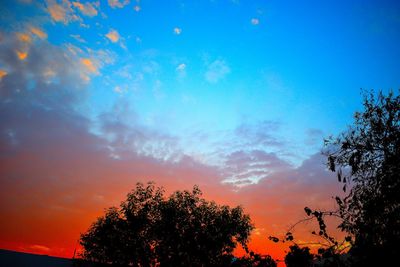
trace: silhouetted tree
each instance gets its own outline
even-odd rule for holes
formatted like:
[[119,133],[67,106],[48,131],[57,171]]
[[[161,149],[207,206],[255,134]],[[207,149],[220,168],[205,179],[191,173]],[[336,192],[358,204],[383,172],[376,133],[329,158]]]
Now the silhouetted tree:
[[163,189],[155,187],[152,182],[145,186],[139,183],[134,190],[128,194],[127,199],[121,203],[120,208],[111,208],[91,226],[87,232],[81,235],[81,244],[84,250],[82,255],[85,259],[98,262],[135,266],[228,266],[233,263],[233,250],[239,244],[247,249],[246,245],[253,226],[248,215],[244,214],[241,207],[231,208],[227,206],[221,206],[201,198],[201,191],[195,186],[192,192],[186,191],[173,193],[169,198],[165,198]]
[[276,267],[277,265],[275,261],[268,255],[261,255],[257,253],[251,252],[249,252],[248,255],[239,258],[235,258],[231,264],[231,265],[228,266],[235,267]]
[[[308,206],[304,209],[308,217],[296,223],[289,229],[284,238],[268,237],[274,242],[284,242],[289,241],[297,245],[291,232],[297,224],[316,219],[319,225],[319,230],[311,233],[323,239],[315,259],[314,266],[334,267],[341,266],[385,266],[398,261],[396,254],[400,249],[400,190],[400,96],[391,92],[386,96],[381,92],[376,96],[372,92],[364,95],[364,112],[355,112],[355,119],[354,124],[336,138],[331,137],[326,140],[324,152],[328,159],[328,166],[331,171],[336,172],[338,181],[343,184],[343,191],[349,193],[343,198],[339,197],[335,198],[339,208],[335,211],[325,211],[311,210]],[[339,241],[328,234],[325,220],[325,216],[334,216],[342,219],[339,228],[347,233],[343,240]],[[351,247],[348,254],[341,253]]]
[[342,198],[336,197],[336,201],[339,206],[339,214],[343,221],[339,227],[353,236],[351,254],[353,258],[353,266],[383,266],[385,262],[389,262],[398,258],[397,254],[400,250],[400,154],[400,96],[391,92],[385,96],[380,92],[376,98],[372,92],[364,96],[364,112],[356,112],[354,124],[345,132],[334,138],[330,138],[325,141],[326,146],[325,153],[328,158],[328,165],[330,170],[337,173],[338,182],[343,183],[343,191],[350,190],[346,197]]
[[314,256],[310,253],[310,249],[307,247],[300,247],[296,245],[292,245],[294,246],[290,246],[290,250],[285,257],[285,263],[287,267],[308,267],[312,266]]

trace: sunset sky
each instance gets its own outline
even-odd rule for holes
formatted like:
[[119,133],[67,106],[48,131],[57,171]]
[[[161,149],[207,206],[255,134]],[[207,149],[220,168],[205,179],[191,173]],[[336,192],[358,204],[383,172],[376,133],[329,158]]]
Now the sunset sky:
[[[154,181],[169,191],[189,189],[196,184],[202,189],[206,198],[222,204],[241,205],[251,216],[256,225],[251,245],[254,250],[282,259],[283,247],[267,240],[268,235],[281,235],[291,224],[304,217],[304,206],[327,209],[335,208],[331,197],[341,192],[333,174],[326,170],[324,157],[320,155],[324,137],[338,134],[351,124],[354,112],[362,108],[361,88],[387,91],[400,88],[400,5],[398,1],[366,1],[174,0],[43,1],[25,0],[1,0],[0,8],[0,248],[67,257],[72,257],[79,236],[109,206],[118,205],[137,182]],[[308,236],[303,232],[298,236],[306,241]]]

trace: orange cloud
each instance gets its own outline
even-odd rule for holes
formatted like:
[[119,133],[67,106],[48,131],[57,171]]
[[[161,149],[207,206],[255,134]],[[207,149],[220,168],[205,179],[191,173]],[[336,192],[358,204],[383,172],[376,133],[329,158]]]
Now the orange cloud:
[[27,58],[28,54],[27,52],[23,52],[23,51],[16,50],[16,53],[19,59],[21,60],[25,60]]
[[81,20],[80,19],[77,15],[74,14],[74,12],[71,7],[71,3],[67,0],[64,0],[60,3],[54,0],[47,0],[47,9],[52,19],[57,22],[61,22],[65,24],[67,24],[71,21]]
[[31,32],[32,33],[41,39],[46,39],[47,37],[47,33],[45,32],[41,29],[36,27],[30,26],[29,28]]
[[73,2],[72,5],[77,8],[78,8],[81,13],[87,16],[92,17],[97,15],[98,13],[98,12],[95,6],[97,5],[98,7],[99,3],[100,2],[93,3],[87,2],[83,4],[79,2]]
[[83,58],[82,57],[81,62],[88,71],[92,73],[97,73],[98,71],[97,67],[95,65],[91,59],[87,58]]
[[32,40],[30,35],[25,33],[17,33],[17,37],[19,41],[26,43],[31,43]]
[[115,43],[119,41],[120,37],[119,33],[115,30],[111,29],[109,32],[109,33],[106,34],[106,36],[111,42]]
[[120,0],[108,0],[108,3],[111,8],[122,8],[126,5],[129,4],[130,1],[128,0],[118,1]]
[[5,76],[8,74],[7,71],[0,69],[0,80]]
[[53,20],[58,21],[65,21],[66,17],[66,12],[65,8],[54,1],[48,1],[48,10]]

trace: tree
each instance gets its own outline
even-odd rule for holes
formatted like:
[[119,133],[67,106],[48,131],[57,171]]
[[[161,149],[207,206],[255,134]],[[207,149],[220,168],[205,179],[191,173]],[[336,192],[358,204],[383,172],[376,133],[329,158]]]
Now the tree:
[[232,262],[230,266],[233,267],[276,267],[277,265],[275,261],[268,255],[261,255],[257,253],[251,252],[247,255],[239,258],[235,258],[233,262]]
[[310,267],[312,263],[313,259],[313,255],[310,253],[310,249],[307,247],[302,247],[302,248],[297,245],[292,245],[294,246],[290,246],[290,250],[285,257],[285,263],[287,267]]
[[218,205],[201,198],[201,191],[195,186],[192,191],[177,191],[168,198],[164,198],[164,192],[162,188],[156,188],[152,182],[145,186],[139,183],[128,195],[126,200],[121,203],[120,208],[112,207],[90,227],[86,233],[82,234],[80,242],[84,250],[82,254],[83,258],[91,261],[123,265],[136,266],[229,266],[232,262],[234,249],[238,244],[242,245],[245,249],[253,226],[248,215],[244,214],[243,210],[240,206],[233,208]]
[[328,158],[328,166],[330,170],[337,173],[338,182],[343,183],[343,191],[350,190],[344,198],[336,197],[336,201],[339,207],[339,212],[342,222],[339,227],[353,236],[352,247],[350,253],[354,259],[354,264],[359,266],[382,265],[382,261],[388,261],[395,259],[400,248],[400,199],[398,195],[400,191],[400,97],[392,92],[385,96],[381,91],[376,97],[371,92],[364,95],[364,111],[355,113],[354,125],[337,137],[325,141],[325,153]]

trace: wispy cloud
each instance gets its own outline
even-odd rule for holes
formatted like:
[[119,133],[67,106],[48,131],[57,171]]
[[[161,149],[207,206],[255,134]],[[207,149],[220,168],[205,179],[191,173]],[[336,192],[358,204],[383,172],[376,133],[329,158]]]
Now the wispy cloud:
[[183,79],[186,75],[186,69],[187,67],[185,63],[183,63],[179,64],[176,68],[176,69],[178,76],[179,79]]
[[40,245],[33,245],[29,247],[31,249],[35,251],[47,252],[50,251],[50,248],[46,246]]
[[33,34],[41,39],[46,39],[47,37],[47,33],[43,30],[40,28],[32,26],[29,27],[29,28],[32,34]]
[[17,33],[17,38],[18,36],[19,41],[26,43],[29,43],[27,44],[31,43],[32,39],[30,35],[25,33]]
[[62,23],[67,24],[72,21],[76,21],[80,20],[80,17],[76,15],[73,9],[72,10],[72,5],[70,1],[66,0],[62,0],[62,2],[59,2],[55,0],[46,0],[47,8],[47,10],[51,17],[53,21]]
[[97,68],[91,59],[87,58],[83,58],[82,57],[81,62],[86,69],[91,73],[98,73],[98,69]]
[[97,8],[99,7],[100,3],[101,2],[92,2],[94,3],[88,2],[84,3],[78,2],[72,2],[72,5],[78,9],[81,13],[87,16],[92,17],[97,16],[98,14]]
[[137,12],[139,12],[141,9],[142,8],[138,5],[135,5],[133,9]]
[[130,3],[130,0],[108,0],[108,3],[111,8],[122,8]]
[[0,80],[4,78],[2,77],[5,77],[7,75],[7,71],[6,71],[2,69],[0,69]]
[[207,70],[205,74],[205,79],[210,83],[216,83],[218,82],[231,72],[231,70],[227,63],[223,60],[221,60],[217,59],[207,66]]
[[71,37],[77,41],[81,43],[86,43],[86,41],[78,34],[71,34],[70,37]]

